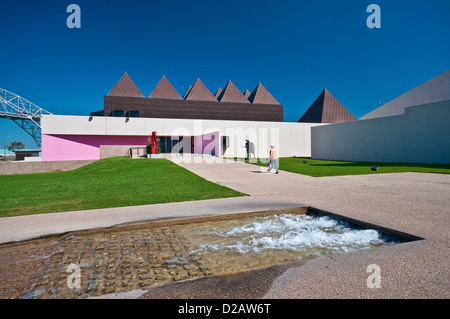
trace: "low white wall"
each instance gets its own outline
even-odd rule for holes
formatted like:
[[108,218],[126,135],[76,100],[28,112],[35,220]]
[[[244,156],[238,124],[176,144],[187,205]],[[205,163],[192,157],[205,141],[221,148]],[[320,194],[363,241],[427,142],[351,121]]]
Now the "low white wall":
[[311,156],[311,127],[324,125],[313,123],[269,122],[202,120],[178,119],[134,118],[73,116],[45,115],[42,119],[42,134],[63,136],[67,135],[90,136],[104,135],[119,136],[150,136],[154,130],[160,136],[200,136],[215,132],[220,132],[220,136],[229,136],[229,146],[224,152],[223,157],[246,157],[245,139],[250,140],[255,146],[255,156],[260,157],[268,157],[269,149],[272,143],[278,150],[278,154],[283,157],[300,156],[307,157]]
[[423,163],[450,163],[450,101],[445,101],[406,108],[404,115],[364,120],[353,122],[329,125],[312,128],[311,143],[312,147],[311,152],[312,158],[319,159],[378,162]]

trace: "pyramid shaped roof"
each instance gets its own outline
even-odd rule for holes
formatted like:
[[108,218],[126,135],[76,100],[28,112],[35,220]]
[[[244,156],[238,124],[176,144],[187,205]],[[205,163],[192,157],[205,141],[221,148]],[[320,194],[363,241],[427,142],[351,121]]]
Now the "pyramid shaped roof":
[[133,97],[145,97],[136,85],[132,80],[126,72],[109,93],[108,96],[112,96]]
[[182,98],[165,76],[163,76],[149,97],[149,98],[170,99],[174,99],[181,100]]
[[375,118],[398,115],[404,114],[406,107],[450,100],[450,69],[444,72],[400,96],[365,115],[360,120]]
[[243,93],[243,94],[246,99],[248,100],[249,96],[250,98],[251,93],[248,89]]
[[218,98],[218,101],[223,102],[245,103],[250,103],[238,89],[230,80],[224,89],[221,93]]
[[186,100],[199,101],[217,101],[215,97],[214,96],[202,82],[199,78],[198,78],[192,87],[186,95],[184,99]]
[[300,119],[298,122],[315,123],[337,123],[348,122],[358,120],[325,88],[320,95]]
[[279,104],[276,100],[265,88],[260,82],[248,98],[249,101],[254,104],[274,104],[279,105]]

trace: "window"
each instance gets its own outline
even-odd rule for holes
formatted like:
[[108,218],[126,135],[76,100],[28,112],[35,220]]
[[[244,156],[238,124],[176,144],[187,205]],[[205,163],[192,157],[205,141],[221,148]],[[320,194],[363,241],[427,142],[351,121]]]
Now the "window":
[[222,136],[222,148],[225,149],[229,147],[229,136]]
[[139,117],[140,115],[139,111],[129,111],[128,114],[129,117]]
[[123,117],[125,116],[125,112],[122,110],[114,110],[113,113],[113,117]]

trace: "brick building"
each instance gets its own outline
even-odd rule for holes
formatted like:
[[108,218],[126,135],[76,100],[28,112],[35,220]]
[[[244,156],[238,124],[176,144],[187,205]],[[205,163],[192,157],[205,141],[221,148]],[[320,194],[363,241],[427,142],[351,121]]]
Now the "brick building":
[[164,75],[148,98],[146,98],[126,72],[119,81],[104,99],[104,109],[100,111],[91,113],[91,116],[162,118],[187,119],[222,120],[260,121],[283,122],[283,107],[267,90],[261,83],[251,92],[246,90],[243,94],[230,80],[224,89],[219,88],[214,96],[199,78],[191,85],[182,97]]

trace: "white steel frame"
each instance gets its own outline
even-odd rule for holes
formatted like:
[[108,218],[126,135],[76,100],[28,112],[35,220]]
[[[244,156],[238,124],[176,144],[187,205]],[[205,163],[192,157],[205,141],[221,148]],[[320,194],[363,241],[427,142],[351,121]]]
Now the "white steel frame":
[[15,122],[20,127],[28,133],[34,140],[39,148],[41,147],[41,129],[40,120],[43,114],[51,114],[51,113],[37,106],[33,103],[16,94],[10,92],[1,88],[0,89],[0,118],[8,118]]

